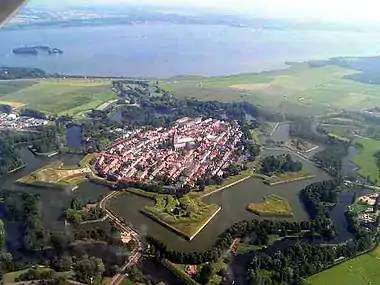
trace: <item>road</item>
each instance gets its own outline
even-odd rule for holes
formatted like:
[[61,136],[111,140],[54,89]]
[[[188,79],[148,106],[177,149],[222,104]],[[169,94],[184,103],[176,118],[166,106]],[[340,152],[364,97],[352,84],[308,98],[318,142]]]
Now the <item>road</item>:
[[110,284],[111,285],[119,285],[122,281],[126,275],[122,273],[129,267],[137,264],[141,256],[142,249],[141,238],[138,232],[126,225],[117,217],[113,213],[107,209],[106,205],[107,201],[113,197],[119,192],[113,191],[101,200],[99,205],[105,212],[109,219],[111,219],[122,231],[129,232],[134,240],[135,240],[138,246],[133,250],[128,260],[121,269],[120,273],[114,276]]

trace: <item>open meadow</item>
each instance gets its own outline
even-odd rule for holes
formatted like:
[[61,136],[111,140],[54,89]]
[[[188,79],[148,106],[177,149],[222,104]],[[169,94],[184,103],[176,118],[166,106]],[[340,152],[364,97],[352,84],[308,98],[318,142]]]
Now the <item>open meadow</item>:
[[374,154],[380,151],[380,141],[364,138],[358,138],[353,142],[360,147],[360,151],[354,158],[354,162],[359,168],[358,172],[364,179],[369,177],[372,182],[378,184],[380,180],[379,169],[376,162],[376,157],[375,159]]
[[353,259],[340,264],[332,268],[312,276],[307,279],[308,284],[315,285],[323,285],[327,284],[342,285],[357,285],[380,284],[380,272],[378,269],[380,265],[380,247],[377,247],[374,251],[360,256]]
[[0,82],[0,103],[8,104],[17,107],[27,106],[29,108],[39,110],[51,114],[68,115],[75,115],[87,110],[97,107],[108,101],[117,99],[117,95],[112,91],[111,82],[108,80],[98,80],[50,79],[49,80],[29,81],[30,80],[20,81],[6,81]]
[[202,100],[247,101],[265,108],[278,110],[287,113],[302,115],[313,115],[322,114],[340,108],[350,108],[359,109],[372,107],[380,104],[380,85],[366,84],[343,77],[359,72],[354,70],[329,65],[318,67],[312,67],[306,63],[293,65],[287,69],[278,71],[266,72],[258,74],[245,74],[222,77],[183,76],[171,78],[165,81],[161,81],[160,86],[172,90],[177,97],[192,97]]

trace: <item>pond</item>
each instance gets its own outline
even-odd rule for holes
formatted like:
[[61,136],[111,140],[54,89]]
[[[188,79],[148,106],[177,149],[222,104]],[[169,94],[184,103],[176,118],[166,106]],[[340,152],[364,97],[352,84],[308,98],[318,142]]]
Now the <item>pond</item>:
[[66,131],[66,143],[69,148],[79,148],[83,147],[83,130],[82,126],[76,125],[72,125],[68,127]]

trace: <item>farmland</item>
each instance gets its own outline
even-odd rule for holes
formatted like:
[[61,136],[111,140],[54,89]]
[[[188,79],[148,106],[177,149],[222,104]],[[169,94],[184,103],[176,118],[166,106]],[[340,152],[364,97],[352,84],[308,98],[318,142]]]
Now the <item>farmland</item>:
[[308,278],[308,284],[315,285],[333,284],[338,285],[349,285],[380,284],[380,273],[378,269],[380,265],[380,247],[377,247],[375,250],[369,253],[362,255],[351,260],[347,261],[332,268],[315,275]]
[[311,115],[320,114],[340,108],[349,108],[360,109],[380,105],[380,85],[365,84],[343,77],[357,72],[353,70],[329,65],[321,67],[310,67],[307,63],[293,65],[288,69],[257,74],[247,74],[222,77],[201,77],[189,76],[175,77],[161,82],[161,87],[171,90],[177,97],[192,97],[202,100],[247,101],[265,108],[278,110],[287,113],[295,113],[299,115]]
[[377,184],[380,180],[379,173],[379,169],[376,163],[376,159],[373,155],[380,150],[380,141],[364,138],[358,138],[354,141],[360,148],[360,152],[354,158],[354,162],[359,168],[358,173],[364,178],[368,178]]
[[7,103],[14,106],[27,106],[32,109],[36,109],[51,114],[68,115],[75,115],[84,111],[97,107],[110,100],[117,98],[117,96],[111,89],[111,85],[110,81],[104,80],[45,80],[43,81],[8,81],[0,82],[0,102]]

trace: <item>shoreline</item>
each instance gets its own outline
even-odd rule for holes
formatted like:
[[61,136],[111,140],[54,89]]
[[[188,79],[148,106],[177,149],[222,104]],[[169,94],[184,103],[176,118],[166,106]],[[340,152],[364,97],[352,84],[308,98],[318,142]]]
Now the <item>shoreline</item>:
[[11,170],[6,174],[4,175],[6,175],[17,172],[18,171],[26,167],[28,165],[24,163],[25,164],[23,164],[20,166],[16,168]]
[[294,179],[289,179],[282,181],[273,182],[271,183],[267,180],[266,180],[262,183],[268,184],[266,185],[273,186],[283,184],[294,182],[305,180],[312,179],[316,177],[316,175],[308,175],[308,176],[293,178]]
[[250,176],[241,179],[237,181],[231,183],[227,185],[223,186],[220,188],[214,190],[208,193],[205,193],[204,195],[200,195],[199,197],[196,198],[202,199],[204,198],[212,195],[219,192],[231,187],[235,185],[243,182],[253,177],[252,175],[248,175]]

